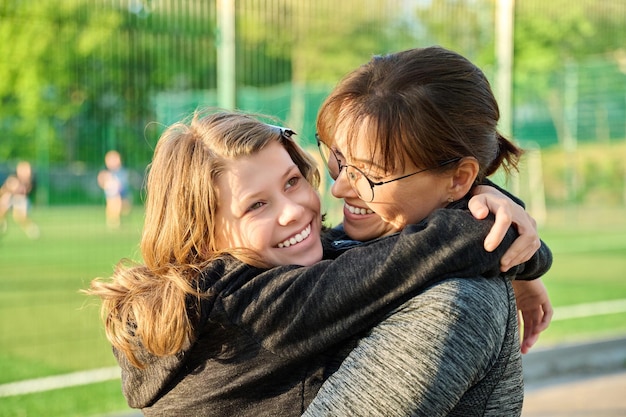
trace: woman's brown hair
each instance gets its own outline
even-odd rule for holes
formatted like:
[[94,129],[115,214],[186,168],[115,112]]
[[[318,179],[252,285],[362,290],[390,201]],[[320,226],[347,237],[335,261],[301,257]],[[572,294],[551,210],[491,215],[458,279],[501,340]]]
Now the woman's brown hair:
[[347,134],[348,153],[361,141],[374,138],[371,158],[389,172],[394,172],[405,159],[399,157],[404,155],[418,167],[426,168],[437,167],[443,162],[470,156],[476,158],[479,163],[478,182],[502,166],[507,170],[515,169],[522,151],[498,132],[499,109],[489,83],[483,72],[463,56],[440,47],[413,49],[377,57],[347,75],[327,98],[320,108],[317,121],[317,129],[320,140],[332,147],[338,128]]

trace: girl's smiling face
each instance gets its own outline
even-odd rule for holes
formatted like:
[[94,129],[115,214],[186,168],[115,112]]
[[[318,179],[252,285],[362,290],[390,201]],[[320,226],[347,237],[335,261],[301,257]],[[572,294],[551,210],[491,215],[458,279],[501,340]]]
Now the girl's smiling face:
[[321,224],[321,213],[319,196],[315,189],[308,183],[281,143],[273,141],[262,150],[254,155],[240,158],[228,162],[224,173],[218,178],[217,187],[219,202],[216,218],[217,245],[219,249],[236,248],[243,248],[254,251],[265,262],[272,266],[293,264],[309,266],[322,259],[322,247],[320,238]]

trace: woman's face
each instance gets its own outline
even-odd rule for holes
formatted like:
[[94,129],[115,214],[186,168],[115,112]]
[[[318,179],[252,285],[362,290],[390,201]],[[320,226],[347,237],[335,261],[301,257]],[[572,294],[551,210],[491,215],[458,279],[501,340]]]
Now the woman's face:
[[[353,239],[364,241],[388,235],[402,230],[406,225],[420,222],[434,210],[446,206],[449,195],[446,186],[450,181],[450,176],[443,174],[436,174],[431,171],[424,171],[393,182],[394,179],[420,171],[423,167],[417,167],[408,160],[402,172],[386,172],[371,159],[370,144],[363,142],[354,150],[352,159],[346,160],[346,138],[338,131],[335,144],[332,148],[341,166],[348,164],[357,168],[373,182],[393,181],[373,187],[374,194],[372,202],[364,202],[355,191],[348,180],[346,168],[342,169],[331,189],[333,196],[344,200],[344,231]],[[358,181],[368,181],[364,177]]]
[[272,142],[261,151],[254,155],[229,162],[224,173],[218,178],[217,185],[219,204],[216,219],[217,244],[219,249],[242,248],[253,250],[266,262],[273,266],[294,264],[309,266],[322,259],[322,247],[320,237],[321,224],[320,199],[315,189],[308,183],[283,146],[276,142]]

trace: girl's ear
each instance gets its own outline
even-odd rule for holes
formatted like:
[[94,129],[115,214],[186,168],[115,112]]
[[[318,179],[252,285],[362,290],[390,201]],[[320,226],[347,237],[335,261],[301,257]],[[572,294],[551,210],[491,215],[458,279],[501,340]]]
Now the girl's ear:
[[450,196],[453,200],[457,200],[466,195],[474,184],[474,182],[478,174],[479,168],[478,161],[473,157],[464,157],[458,163],[452,177],[452,186],[450,192]]

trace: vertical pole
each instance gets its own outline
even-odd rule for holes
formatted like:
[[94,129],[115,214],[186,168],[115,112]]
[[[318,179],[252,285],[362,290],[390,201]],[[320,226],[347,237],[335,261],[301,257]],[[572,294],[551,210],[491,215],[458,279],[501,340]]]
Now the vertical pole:
[[[514,12],[514,0],[496,0],[495,7],[495,53],[496,67],[494,93],[497,100],[500,112],[500,118],[498,126],[499,132],[504,136],[512,139],[512,86],[513,54]],[[494,178],[495,182],[506,183],[513,193],[519,195],[520,189],[520,177],[513,172],[508,179],[501,171],[497,176],[500,180]]]
[[217,5],[217,85],[218,105],[225,109],[235,109],[236,103],[236,85],[235,62],[235,0],[218,0]]
[[576,163],[577,142],[578,130],[578,66],[576,62],[569,61],[565,63],[563,111],[564,111],[564,149],[566,153],[569,167],[569,172],[568,199],[574,205],[579,190]]
[[569,153],[574,153],[577,149],[578,125],[578,66],[576,62],[572,61],[565,62],[564,91],[564,103],[563,107],[564,113],[564,148]]
[[495,94],[500,108],[500,117],[499,129],[504,136],[510,137],[512,134],[512,82],[514,34],[514,0],[497,0],[496,5],[495,34],[496,76]]

